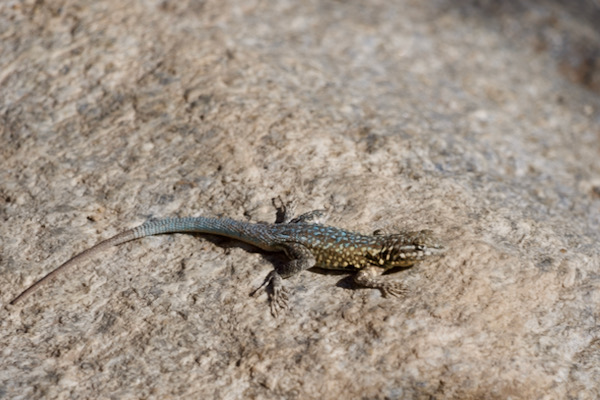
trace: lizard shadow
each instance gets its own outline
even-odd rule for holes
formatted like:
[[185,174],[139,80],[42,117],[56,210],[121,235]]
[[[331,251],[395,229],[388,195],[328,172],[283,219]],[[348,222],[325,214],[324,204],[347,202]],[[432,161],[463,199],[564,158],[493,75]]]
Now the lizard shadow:
[[[365,289],[354,282],[354,274],[359,271],[359,269],[337,270],[318,267],[314,267],[309,269],[309,271],[322,275],[337,276],[344,276],[336,283],[336,287],[350,290]],[[407,267],[399,267],[393,268],[383,273],[384,276],[413,268],[413,266],[409,266]]]
[[191,233],[192,236],[198,239],[204,240],[209,242],[220,248],[225,249],[240,248],[249,253],[255,253],[260,254],[262,258],[273,265],[275,269],[286,263],[289,259],[283,251],[279,252],[272,252],[263,250],[255,246],[236,239],[217,235],[201,233]]

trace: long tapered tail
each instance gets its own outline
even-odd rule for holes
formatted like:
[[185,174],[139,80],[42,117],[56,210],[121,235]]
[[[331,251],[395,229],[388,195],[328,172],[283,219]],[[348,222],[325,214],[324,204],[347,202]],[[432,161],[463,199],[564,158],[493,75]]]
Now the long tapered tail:
[[10,302],[12,306],[35,291],[43,284],[77,263],[86,259],[109,247],[118,245],[137,238],[167,233],[186,232],[207,233],[234,238],[267,250],[277,250],[271,246],[272,238],[268,231],[256,228],[256,225],[224,218],[190,217],[185,218],[170,218],[161,220],[151,221],[130,230],[123,232],[103,241],[73,257],[34,283]]
[[39,288],[44,282],[48,281],[69,267],[80,261],[84,260],[109,247],[118,245],[137,238],[135,228],[116,235],[99,243],[92,247],[78,254],[56,268],[30,286],[10,302],[11,306],[27,297]]

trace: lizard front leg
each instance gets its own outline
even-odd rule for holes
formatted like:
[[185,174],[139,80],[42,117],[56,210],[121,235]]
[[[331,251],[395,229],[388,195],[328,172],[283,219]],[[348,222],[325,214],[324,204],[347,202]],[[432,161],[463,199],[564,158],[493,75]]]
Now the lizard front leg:
[[398,282],[390,281],[386,280],[381,276],[385,270],[383,268],[375,266],[368,266],[358,272],[354,275],[354,282],[361,287],[379,289],[385,297],[389,296],[398,297],[405,294],[407,290],[404,285]]

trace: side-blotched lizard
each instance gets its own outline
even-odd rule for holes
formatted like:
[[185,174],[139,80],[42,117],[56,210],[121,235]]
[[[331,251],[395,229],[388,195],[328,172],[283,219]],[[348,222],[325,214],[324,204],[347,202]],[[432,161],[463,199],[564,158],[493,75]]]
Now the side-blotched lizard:
[[354,272],[354,281],[358,286],[379,289],[385,295],[399,296],[406,291],[401,283],[385,280],[381,276],[384,272],[397,267],[408,267],[427,257],[443,253],[444,247],[432,237],[432,231],[426,230],[385,235],[376,232],[371,236],[310,222],[321,212],[314,211],[290,220],[283,206],[284,222],[275,224],[242,222],[226,218],[191,217],[185,218],[173,218],[151,221],[105,240],[73,257],[30,286],[9,303],[15,304],[36,290],[43,283],[54,277],[68,267],[86,259],[106,248],[148,236],[170,233],[203,233],[229,237],[258,247],[266,251],[283,252],[289,257],[290,261],[269,273],[264,282],[253,294],[265,286],[271,286],[268,292],[272,314],[276,316],[280,310],[287,308],[288,294],[281,281],[309,268],[316,267]]

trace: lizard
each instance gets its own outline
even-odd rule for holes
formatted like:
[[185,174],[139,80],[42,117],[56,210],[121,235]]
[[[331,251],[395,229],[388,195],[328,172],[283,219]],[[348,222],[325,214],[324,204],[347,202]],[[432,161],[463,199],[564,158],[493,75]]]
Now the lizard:
[[70,267],[87,259],[107,248],[148,236],[173,233],[201,233],[228,237],[271,252],[284,252],[290,261],[268,273],[264,281],[251,295],[266,287],[272,315],[277,318],[279,312],[288,308],[288,292],[283,285],[283,280],[313,267],[354,272],[353,280],[358,287],[379,289],[385,297],[390,296],[398,297],[407,292],[403,284],[385,279],[381,275],[385,272],[398,267],[408,267],[430,256],[441,254],[445,250],[443,245],[434,238],[431,230],[406,231],[395,234],[384,234],[380,231],[367,235],[317,223],[313,220],[322,215],[322,210],[313,211],[292,219],[283,205],[277,212],[281,220],[272,224],[244,222],[227,218],[193,217],[169,218],[149,221],[141,225],[113,236],[74,256],[32,284],[10,302],[13,306],[35,291],[42,285]]

